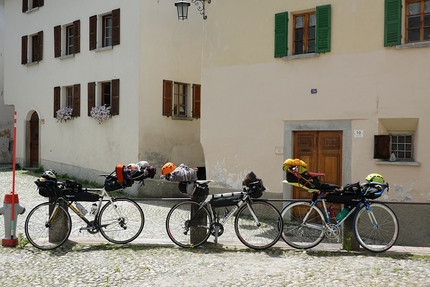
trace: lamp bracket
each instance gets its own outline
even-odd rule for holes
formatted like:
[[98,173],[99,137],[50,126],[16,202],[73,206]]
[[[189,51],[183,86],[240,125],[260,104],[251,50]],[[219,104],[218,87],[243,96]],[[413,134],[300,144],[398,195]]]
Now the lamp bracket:
[[[197,9],[203,17],[204,21],[205,19],[206,21],[207,17],[205,14],[205,2],[206,0],[191,0],[192,3],[196,5]],[[207,1],[209,5],[211,2],[211,0],[207,0]]]

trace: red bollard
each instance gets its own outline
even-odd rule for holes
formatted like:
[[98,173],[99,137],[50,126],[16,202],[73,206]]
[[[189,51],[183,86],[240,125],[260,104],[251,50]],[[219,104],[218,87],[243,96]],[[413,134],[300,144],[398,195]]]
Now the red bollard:
[[[15,247],[18,243],[18,239],[16,236],[16,226],[17,218],[18,214],[22,214],[25,212],[25,208],[19,204],[18,194],[14,194],[6,194],[4,200],[4,205],[0,209],[0,214],[3,214],[5,231],[5,236],[2,240],[2,246]],[[13,212],[13,217],[12,215]]]

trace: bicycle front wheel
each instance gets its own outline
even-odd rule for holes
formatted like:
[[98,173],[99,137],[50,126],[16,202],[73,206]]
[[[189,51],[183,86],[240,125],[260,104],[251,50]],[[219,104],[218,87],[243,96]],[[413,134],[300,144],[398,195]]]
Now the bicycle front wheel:
[[136,239],[142,231],[144,226],[144,214],[140,206],[133,200],[125,198],[116,198],[118,199],[113,199],[103,206],[100,212],[99,219],[100,232],[104,238],[113,243],[120,244],[128,243]]
[[284,226],[282,236],[283,240],[292,247],[299,249],[308,249],[317,246],[324,238],[325,234],[324,230],[325,222],[324,216],[321,210],[318,206],[313,206],[311,202],[307,201],[296,201],[287,205],[282,209],[281,214]]
[[252,203],[243,205],[238,211],[235,220],[235,231],[237,236],[242,243],[252,249],[260,250],[268,248],[274,245],[280,238],[282,231],[282,224],[281,215],[277,209],[271,204],[265,201],[253,200]]
[[196,247],[206,242],[210,235],[210,227],[212,222],[212,218],[207,208],[203,206],[201,208],[199,203],[194,201],[185,201],[179,203],[172,207],[167,216],[166,221],[166,230],[169,237],[175,244],[181,247],[188,248]]
[[72,227],[72,223],[70,215],[64,207],[47,202],[40,204],[33,208],[28,215],[25,222],[24,228],[26,236],[29,242],[35,247],[42,250],[51,250],[60,247],[69,237]]
[[362,247],[367,250],[373,252],[384,252],[393,246],[397,239],[399,232],[399,227],[398,220],[394,212],[389,207],[384,204],[373,202],[368,205],[363,205],[358,211],[354,219],[354,233],[357,240]]

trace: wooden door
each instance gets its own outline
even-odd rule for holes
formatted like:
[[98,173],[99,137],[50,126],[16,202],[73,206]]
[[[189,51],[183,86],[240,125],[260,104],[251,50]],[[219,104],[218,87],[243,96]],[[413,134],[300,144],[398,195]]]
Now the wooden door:
[[[342,131],[298,131],[294,133],[294,158],[298,158],[304,161],[308,164],[307,171],[325,173],[325,176],[322,182],[342,185]],[[296,187],[293,188],[293,199],[307,199],[312,197],[313,194],[304,189]]]
[[32,115],[30,122],[30,167],[38,167],[39,163],[39,118],[36,112],[35,111]]

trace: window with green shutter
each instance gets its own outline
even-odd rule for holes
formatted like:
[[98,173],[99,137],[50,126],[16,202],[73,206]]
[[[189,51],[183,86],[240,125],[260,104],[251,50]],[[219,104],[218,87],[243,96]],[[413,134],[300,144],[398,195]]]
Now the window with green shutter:
[[384,27],[384,47],[392,46],[401,44],[401,4],[402,0],[385,0],[385,4]]
[[325,5],[323,6],[317,6],[316,9],[316,52],[321,53],[326,52],[330,52],[331,46],[331,5]]
[[288,12],[281,12],[283,13],[279,13],[275,14],[275,34],[274,53],[274,57],[277,58],[287,56],[288,48]]

